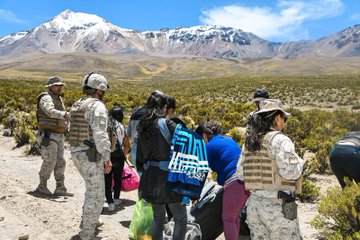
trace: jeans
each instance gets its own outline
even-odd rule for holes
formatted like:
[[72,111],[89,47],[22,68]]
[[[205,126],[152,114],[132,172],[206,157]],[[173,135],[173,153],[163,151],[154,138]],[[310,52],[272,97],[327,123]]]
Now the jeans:
[[[179,202],[175,203],[169,203],[167,204],[171,212],[172,212],[175,224],[174,228],[173,237],[172,239],[177,240],[184,240],[186,231],[187,221],[187,214],[186,207]],[[152,240],[163,240],[163,232],[165,221],[165,204],[152,204],[153,213],[154,219],[152,227]]]
[[360,148],[355,146],[341,145],[335,144],[330,155],[330,164],[331,168],[338,180],[343,189],[346,185],[344,181],[344,177],[348,177],[351,180],[358,182],[360,182]]

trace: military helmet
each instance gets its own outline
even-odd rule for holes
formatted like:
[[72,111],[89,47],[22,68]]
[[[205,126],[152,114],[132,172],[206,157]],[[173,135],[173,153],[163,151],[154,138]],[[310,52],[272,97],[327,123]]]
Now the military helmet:
[[256,101],[262,101],[269,98],[270,96],[268,91],[264,88],[257,88],[255,91],[253,99],[254,103]]
[[50,87],[54,85],[57,85],[61,86],[65,85],[65,84],[60,77],[56,76],[53,76],[49,78],[48,79],[45,86],[48,87]]
[[91,87],[89,88],[96,89],[106,91],[109,87],[106,79],[103,75],[96,73],[92,72],[92,73],[86,75],[83,82],[83,87]]

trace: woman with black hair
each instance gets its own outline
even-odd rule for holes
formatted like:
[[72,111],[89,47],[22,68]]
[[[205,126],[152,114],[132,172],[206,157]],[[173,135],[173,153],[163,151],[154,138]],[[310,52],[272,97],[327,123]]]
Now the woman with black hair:
[[186,128],[187,128],[186,125],[183,120],[176,115],[176,102],[175,98],[171,96],[167,96],[166,101],[166,109],[165,114],[166,112],[166,118],[170,119],[171,120],[177,124],[179,124]]
[[[109,111],[109,125],[108,129],[111,145],[111,161],[113,166],[112,170],[109,174],[105,174],[105,194],[108,205],[107,210],[111,212],[115,210],[115,205],[119,205],[123,202],[120,198],[120,195],[122,183],[122,173],[124,166],[125,160],[130,148],[130,142],[128,137],[126,134],[125,128],[122,123],[124,115],[122,108],[116,107]],[[114,178],[114,186],[113,190],[114,198],[112,195],[112,181]]]
[[228,240],[237,240],[239,236],[240,222],[239,215],[241,210],[244,206],[249,195],[249,192],[245,191],[244,183],[236,178],[236,167],[241,151],[241,149],[235,141],[229,137],[221,135],[222,132],[219,126],[215,123],[206,123],[198,126],[195,131],[201,135],[202,135],[206,144],[206,149],[209,166],[213,171],[217,173],[217,182],[224,187],[224,192],[222,202],[222,216],[225,238]]
[[[143,172],[140,179],[139,193],[139,197],[152,204],[153,214],[154,219],[152,227],[152,239],[157,240],[163,239],[163,232],[165,221],[165,205],[168,205],[172,213],[174,219],[175,225],[172,239],[181,240],[185,238],[187,219],[186,206],[181,204],[182,196],[179,194],[167,188],[168,166],[170,159],[170,139],[174,132],[176,124],[170,120],[165,119],[166,99],[166,95],[158,91],[156,95],[151,95],[148,99],[144,107],[144,112],[138,125],[137,162],[138,168],[142,168]],[[167,128],[170,136],[166,136],[160,128]]]
[[244,181],[246,189],[251,191],[247,207],[247,222],[251,232],[251,239],[277,239],[292,240],[301,239],[297,214],[297,206],[295,202],[295,193],[301,191],[301,181],[296,181],[301,178],[304,162],[295,152],[294,142],[283,133],[284,125],[290,115],[282,107],[281,102],[277,99],[268,99],[261,102],[259,108],[255,115],[253,126],[250,130],[249,134],[246,138],[240,158],[237,169],[238,178]]

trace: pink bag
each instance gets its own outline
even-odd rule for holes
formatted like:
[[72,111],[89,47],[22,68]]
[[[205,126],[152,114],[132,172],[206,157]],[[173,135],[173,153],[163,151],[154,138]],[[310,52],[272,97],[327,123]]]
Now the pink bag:
[[140,179],[136,171],[132,168],[128,166],[124,166],[122,173],[122,181],[121,190],[124,191],[132,191],[138,189],[140,181]]

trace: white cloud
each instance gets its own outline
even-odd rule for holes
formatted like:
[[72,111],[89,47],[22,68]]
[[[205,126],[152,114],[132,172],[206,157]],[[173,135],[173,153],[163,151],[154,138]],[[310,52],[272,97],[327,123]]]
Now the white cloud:
[[238,28],[244,31],[253,33],[263,38],[282,39],[289,40],[308,39],[308,31],[302,24],[308,21],[337,16],[342,13],[344,8],[341,0],[278,0],[276,7],[272,8],[268,7],[248,7],[240,5],[232,5],[215,8],[203,11],[200,20],[203,24],[216,25]]
[[22,24],[26,22],[26,21],[19,19],[13,12],[8,10],[0,9],[0,21],[3,22],[22,23],[20,24]]
[[350,15],[350,20],[353,21],[359,21],[360,19],[360,14],[355,14],[351,16]]

